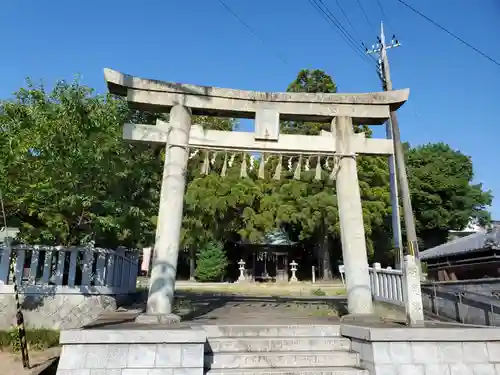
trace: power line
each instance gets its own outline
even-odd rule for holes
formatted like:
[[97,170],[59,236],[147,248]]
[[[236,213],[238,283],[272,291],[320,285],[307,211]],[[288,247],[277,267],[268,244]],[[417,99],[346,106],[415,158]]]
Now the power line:
[[358,42],[343,25],[336,17],[331,11],[327,5],[325,4],[323,0],[317,0],[321,5],[324,9],[322,9],[327,15],[330,20],[335,23],[338,28],[344,33],[353,44],[355,48],[359,48]]
[[492,62],[500,67],[500,62],[494,59],[469,43],[442,26],[438,23],[411,6],[402,0],[397,0],[402,4],[415,13],[434,25],[454,38],[460,42],[473,50]]
[[381,2],[380,0],[376,0],[379,7],[381,11],[382,15],[385,20],[387,25],[388,25],[390,30],[394,33],[394,30],[396,30],[392,28],[389,22],[389,20],[385,12]]
[[357,0],[357,2],[362,11],[362,12],[364,15],[370,27],[371,28],[373,29],[374,27],[369,18],[360,0]]
[[[319,3],[314,0],[308,0],[311,5],[315,8],[326,21],[330,27],[332,27],[340,36],[344,38],[350,47],[361,56],[357,47],[342,28],[342,27],[338,25],[338,23],[334,20],[323,10],[319,4]],[[364,57],[361,58],[366,61]]]
[[226,8],[226,10],[230,13],[242,24],[264,45],[271,49],[277,56],[280,59],[286,64],[288,65],[288,61],[274,48],[266,43],[266,41],[256,33],[250,25],[249,25],[230,8],[223,0],[219,0],[222,6]]
[[350,47],[365,61],[371,63],[370,59],[367,59],[364,54],[363,50],[353,37],[350,34],[342,25],[329,9],[323,2],[322,0],[308,0],[310,4],[314,7],[327,22],[340,36],[344,38]]
[[339,0],[336,0],[336,2],[345,18],[347,22],[351,27],[355,35],[360,39],[355,27],[354,26],[351,22],[349,18],[343,8]]

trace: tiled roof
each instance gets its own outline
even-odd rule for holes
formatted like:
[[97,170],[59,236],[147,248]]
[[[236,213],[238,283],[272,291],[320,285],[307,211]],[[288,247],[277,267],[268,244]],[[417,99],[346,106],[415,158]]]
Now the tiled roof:
[[500,249],[500,228],[493,228],[490,232],[484,233],[478,232],[432,248],[421,252],[420,257],[421,260],[425,260],[432,259],[471,252],[487,248],[493,248]]

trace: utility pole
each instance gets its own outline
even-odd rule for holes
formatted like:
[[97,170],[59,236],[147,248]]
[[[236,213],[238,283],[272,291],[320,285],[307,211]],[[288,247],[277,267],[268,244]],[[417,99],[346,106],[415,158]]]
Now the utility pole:
[[[401,224],[399,204],[398,184],[397,180],[395,155],[390,155],[388,160],[390,176],[390,189],[392,212],[393,246],[397,252],[395,262],[395,267],[398,269],[402,269],[403,259],[403,252],[402,239]],[[390,45],[385,45],[385,38],[383,30],[383,24],[381,24],[381,33],[378,44],[373,46],[372,49],[365,51],[369,54],[379,54],[378,67],[378,73],[382,83],[383,91],[392,90],[392,83],[387,84],[390,80],[390,74],[389,69],[386,73],[383,68],[384,64],[383,63],[384,59],[387,60],[387,55],[386,50],[390,48],[395,48],[401,45],[398,41],[392,40]],[[386,123],[386,135],[387,139],[393,139],[392,120],[391,122],[392,114],[391,117]]]
[[[407,252],[418,260],[419,255],[417,238],[414,218],[411,203],[408,181],[405,164],[403,147],[401,142],[399,126],[397,116],[395,111],[390,111],[390,121],[394,146],[394,153],[396,164],[400,190],[402,199],[404,214],[406,234],[407,244]],[[387,52],[388,49],[400,46],[399,42],[394,37],[390,45],[386,45],[383,27],[383,23],[381,23],[381,33],[378,44],[371,50],[368,50],[367,53],[374,53],[378,52],[380,56],[381,72],[381,78],[384,84],[384,90],[389,91],[393,89]]]
[[[407,254],[402,258],[403,292],[403,298],[405,302],[405,308],[407,320],[407,324],[414,326],[423,326],[424,322],[424,317],[420,281],[421,271],[418,259],[419,255],[417,238],[413,213],[411,204],[409,187],[406,171],[403,146],[401,142],[399,126],[396,112],[391,109],[389,122],[392,132],[392,136],[394,147],[394,155],[398,179],[403,206],[404,213],[407,245]],[[386,91],[392,91],[392,83],[387,53],[387,49],[396,47],[401,44],[393,37],[390,46],[386,45],[383,25],[381,22],[381,32],[378,46],[371,49],[380,53],[380,65],[381,63],[380,75]]]

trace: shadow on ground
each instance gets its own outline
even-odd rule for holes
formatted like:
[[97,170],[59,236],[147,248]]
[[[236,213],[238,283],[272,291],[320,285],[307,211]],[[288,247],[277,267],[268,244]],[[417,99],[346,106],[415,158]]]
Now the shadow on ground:
[[38,372],[35,370],[32,371],[32,373],[35,373],[39,375],[56,375],[58,365],[59,361],[59,358],[53,360],[51,364],[47,367],[42,370],[43,371]]
[[[337,297],[313,296],[304,297],[294,296],[247,296],[208,291],[191,291],[179,291],[175,293],[174,313],[180,316],[183,321],[212,321],[229,318],[233,320],[250,318],[250,315],[263,319],[298,318],[316,318],[325,317],[337,319],[347,313],[347,302],[345,297],[341,296]],[[147,293],[142,293],[135,298],[133,308],[145,311],[147,297]],[[130,309],[130,305],[125,308]]]

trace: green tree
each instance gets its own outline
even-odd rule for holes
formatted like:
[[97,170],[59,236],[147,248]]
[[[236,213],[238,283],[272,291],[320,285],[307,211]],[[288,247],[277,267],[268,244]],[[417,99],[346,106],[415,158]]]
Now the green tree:
[[43,86],[28,82],[28,86],[18,91],[12,100],[2,102],[0,106],[0,126],[2,130],[0,144],[1,186],[5,194],[11,224],[20,226],[22,239],[30,243],[73,245],[93,240],[100,246],[114,247],[118,245],[135,246],[149,242],[153,229],[153,223],[149,221],[154,208],[151,203],[156,193],[157,177],[152,171],[159,163],[155,159],[155,150],[147,146],[132,147],[121,140],[121,125],[130,114],[123,101],[107,96],[95,95],[92,90],[76,82],[60,82],[48,93]]
[[[317,69],[313,70],[303,69],[298,74],[295,80],[291,82],[287,89],[287,92],[293,92],[297,93],[301,92],[306,93],[337,93],[337,87],[331,76],[330,76],[323,71]],[[330,131],[330,123],[315,123],[300,121],[283,121],[281,124],[281,132],[288,134],[319,135],[321,130],[325,130]]]
[[484,191],[481,184],[473,184],[473,167],[471,158],[443,143],[434,143],[412,148],[407,151],[407,164],[412,203],[415,215],[418,235],[425,249],[446,242],[449,229],[462,230],[471,219],[475,220],[484,225],[490,221],[490,213],[486,210],[492,201],[492,195],[490,191]]
[[[127,121],[138,123],[155,124],[157,117],[168,121],[168,115],[134,111],[130,111],[123,99],[110,96],[95,95],[92,89],[82,85],[76,80],[71,83],[61,81],[50,91],[29,81],[27,87],[17,91],[12,99],[0,102],[0,185],[5,194],[9,224],[21,227],[21,238],[27,242],[70,246],[93,240],[100,246],[112,247],[123,245],[131,247],[151,244],[154,238],[165,149],[159,145],[129,144],[122,139],[122,125]],[[197,116],[192,121],[211,129],[230,130],[236,125],[232,119],[221,119],[213,117]],[[189,183],[195,175],[189,174]]]
[[[189,161],[187,172],[187,184],[184,209],[183,222],[181,233],[181,244],[184,250],[189,253],[189,261],[190,279],[194,278],[195,272],[195,265],[196,251],[210,242],[223,237],[221,233],[226,226],[224,221],[218,221],[213,218],[220,214],[218,210],[225,210],[226,208],[220,205],[213,205],[212,195],[214,191],[211,184],[224,184],[225,180],[211,172],[208,176],[201,175],[200,170],[204,154],[200,152]],[[216,130],[231,131],[237,128],[238,124],[234,119],[228,118],[221,118],[209,116],[194,116],[192,123],[202,125],[204,129]],[[220,156],[215,167],[220,171],[222,162]],[[220,216],[225,216],[221,212]]]
[[210,281],[221,281],[225,275],[228,262],[226,254],[221,243],[210,241],[201,248],[198,253],[196,269],[196,276],[199,281],[207,282]]
[[[320,260],[320,267],[323,279],[332,279],[331,259],[340,259],[341,255],[339,244],[340,230],[338,220],[337,203],[336,194],[333,181],[329,181],[326,173],[322,182],[313,181],[310,173],[301,183],[290,179],[275,195],[275,200],[279,202],[277,216],[279,220],[294,227],[302,240],[310,242],[317,250],[317,255]],[[383,223],[389,211],[389,196],[387,187],[388,179],[387,162],[385,157],[359,156],[358,161],[358,169],[363,206],[365,228],[369,253],[373,254],[375,245],[371,239],[374,227]],[[302,70],[288,88],[288,92],[327,93],[337,93],[337,87],[331,76],[320,70]],[[284,133],[319,135],[321,130],[330,131],[331,123],[314,123],[298,121],[282,122],[281,128]],[[371,130],[366,126],[355,125],[353,129],[357,132],[364,132],[366,137],[371,137]],[[285,191],[286,197],[279,198],[279,191]]]

